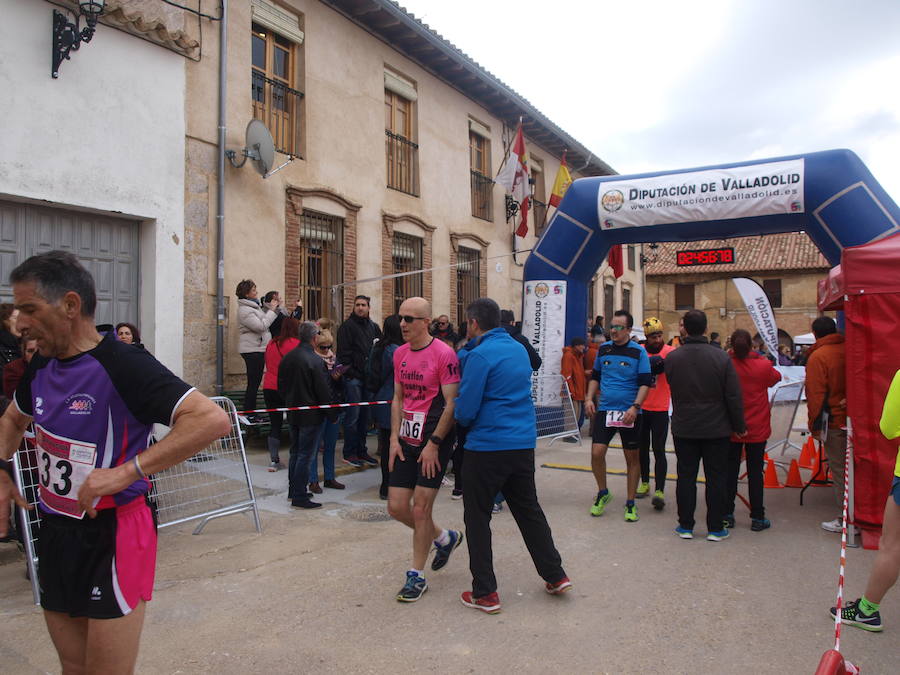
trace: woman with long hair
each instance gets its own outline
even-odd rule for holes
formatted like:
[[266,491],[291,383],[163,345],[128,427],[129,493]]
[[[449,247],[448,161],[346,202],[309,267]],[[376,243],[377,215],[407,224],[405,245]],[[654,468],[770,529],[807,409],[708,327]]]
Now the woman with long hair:
[[[383,335],[376,344],[373,351],[373,358],[381,358],[381,383],[375,394],[375,400],[392,400],[394,396],[394,379],[393,356],[397,348],[404,343],[399,315],[393,314],[384,319],[382,331]],[[391,427],[391,405],[379,405],[374,407],[373,417],[378,428],[378,450],[382,475],[382,479],[379,491],[380,499],[387,499],[389,474],[388,469]]]
[[141,340],[139,329],[134,324],[127,322],[121,322],[115,325],[116,334],[119,341],[128,344],[132,344],[136,346],[143,347]]
[[737,329],[730,338],[732,362],[740,380],[747,431],[743,437],[732,436],[728,464],[728,479],[725,512],[725,526],[734,528],[734,510],[742,453],[746,455],[747,475],[751,508],[751,531],[761,531],[770,527],[772,523],[766,518],[763,501],[764,463],[764,452],[767,441],[771,433],[768,389],[781,380],[781,375],[767,358],[760,356],[753,348],[752,338],[747,330]]
[[[278,392],[278,372],[281,361],[285,355],[299,345],[298,331],[300,323],[292,317],[285,317],[281,323],[281,331],[278,336],[267,344],[265,355],[265,375],[263,383],[263,391],[266,408],[281,408],[286,405]],[[286,468],[280,461],[279,453],[282,427],[284,416],[282,412],[268,412],[270,427],[267,439],[268,449],[270,453],[270,460],[269,471],[273,472]]]

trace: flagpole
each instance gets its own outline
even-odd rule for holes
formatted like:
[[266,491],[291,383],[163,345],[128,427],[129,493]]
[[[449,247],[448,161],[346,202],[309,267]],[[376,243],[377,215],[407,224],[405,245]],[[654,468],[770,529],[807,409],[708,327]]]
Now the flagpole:
[[[548,207],[544,213],[544,217],[539,229],[543,230],[543,229],[547,222],[549,215],[549,198],[548,200]],[[567,148],[564,148],[564,150],[561,162],[561,166],[565,165],[567,153]],[[558,211],[559,206],[552,207],[557,211]]]

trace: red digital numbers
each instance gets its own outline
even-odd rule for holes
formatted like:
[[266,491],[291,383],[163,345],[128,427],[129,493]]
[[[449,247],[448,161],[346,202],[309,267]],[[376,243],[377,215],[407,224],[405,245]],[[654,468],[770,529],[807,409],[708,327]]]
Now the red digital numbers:
[[720,249],[707,249],[678,251],[676,255],[676,262],[677,266],[709,265],[720,264],[729,264],[734,263],[734,248],[722,248]]

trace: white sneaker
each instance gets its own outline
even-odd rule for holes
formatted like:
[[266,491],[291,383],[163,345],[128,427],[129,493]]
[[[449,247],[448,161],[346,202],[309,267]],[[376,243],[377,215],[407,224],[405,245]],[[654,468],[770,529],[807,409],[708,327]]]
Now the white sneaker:
[[[834,520],[821,523],[821,528],[829,532],[841,534],[842,530],[842,518],[835,518]],[[859,534],[859,529],[855,525],[851,525],[854,534]],[[848,532],[851,531],[848,527]]]

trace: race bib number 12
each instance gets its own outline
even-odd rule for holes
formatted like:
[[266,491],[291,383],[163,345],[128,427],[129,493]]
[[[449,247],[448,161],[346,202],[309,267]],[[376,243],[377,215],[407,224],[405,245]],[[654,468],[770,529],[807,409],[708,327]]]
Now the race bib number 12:
[[606,415],[606,426],[610,427],[633,428],[634,422],[627,424],[623,422],[626,411],[609,410]]
[[96,452],[96,445],[54,435],[48,432],[39,425],[36,425],[36,438],[39,476],[39,492],[41,503],[60,514],[79,519],[83,519],[85,512],[78,506],[78,492],[90,472],[95,468]]
[[399,433],[399,437],[411,445],[419,446],[422,443],[424,431],[425,413],[421,412],[412,412],[404,410]]

